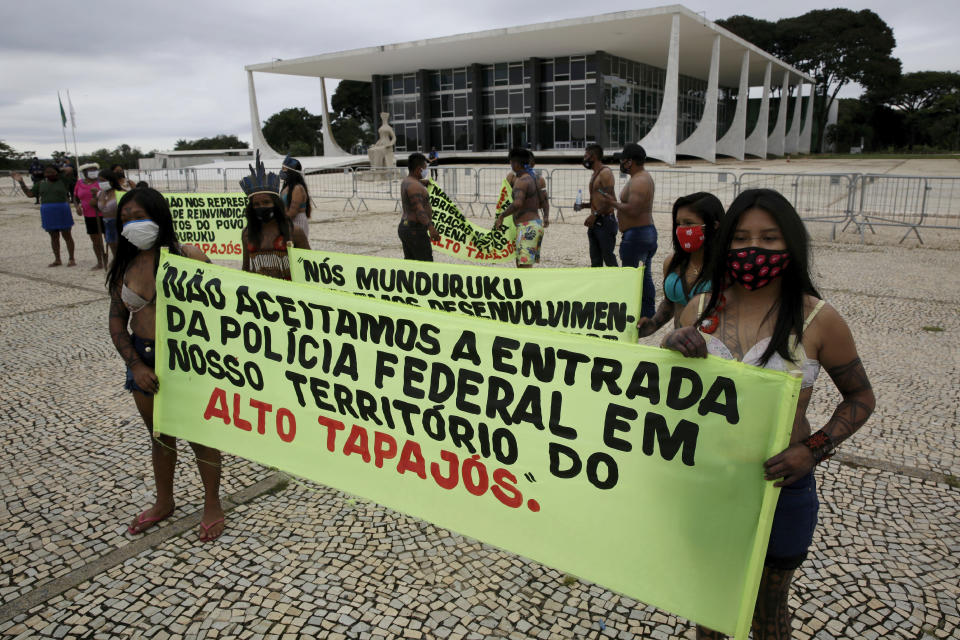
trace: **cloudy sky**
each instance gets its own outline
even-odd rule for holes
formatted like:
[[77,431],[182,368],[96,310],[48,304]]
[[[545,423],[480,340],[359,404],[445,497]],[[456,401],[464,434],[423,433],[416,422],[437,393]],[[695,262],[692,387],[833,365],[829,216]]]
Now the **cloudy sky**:
[[[502,0],[402,3],[383,0],[255,2],[251,0],[206,0],[135,3],[113,1],[64,2],[51,0],[39,4],[19,3],[5,7],[0,36],[0,139],[20,151],[33,150],[44,156],[63,146],[56,91],[69,89],[77,116],[80,153],[124,143],[144,149],[171,149],[176,141],[231,133],[250,141],[245,65],[389,43],[610,12],[660,6],[670,1],[604,0],[549,0],[545,2],[509,2]],[[893,28],[897,43],[894,53],[903,63],[904,72],[929,69],[960,71],[959,2],[955,0],[840,0],[837,4],[854,10],[872,8]],[[262,120],[285,107],[302,107],[320,113],[320,91],[317,79],[255,74]],[[770,20],[791,16],[816,7],[791,0],[687,0],[682,4],[714,21],[740,13]]]

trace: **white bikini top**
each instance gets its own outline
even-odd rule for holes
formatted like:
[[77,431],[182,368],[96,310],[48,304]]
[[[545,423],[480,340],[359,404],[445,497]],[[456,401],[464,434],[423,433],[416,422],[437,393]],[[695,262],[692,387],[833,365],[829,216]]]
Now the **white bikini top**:
[[[798,377],[802,377],[801,388],[805,389],[813,386],[819,374],[821,366],[817,360],[808,358],[803,345],[797,341],[796,336],[790,335],[789,351],[793,357],[793,361],[785,360],[780,354],[775,352],[768,360],[766,365],[761,365],[760,360],[772,337],[768,337],[761,340],[754,345],[745,353],[741,362],[748,364],[773,370],[784,371]],[[709,334],[704,334],[707,344],[707,350],[709,354],[723,358],[732,360],[736,359],[727,346],[719,339]],[[804,321],[803,328],[804,332],[825,303],[822,299],[817,304]],[[699,304],[698,314],[702,314],[705,296],[701,296]],[[799,368],[796,363],[803,363]]]

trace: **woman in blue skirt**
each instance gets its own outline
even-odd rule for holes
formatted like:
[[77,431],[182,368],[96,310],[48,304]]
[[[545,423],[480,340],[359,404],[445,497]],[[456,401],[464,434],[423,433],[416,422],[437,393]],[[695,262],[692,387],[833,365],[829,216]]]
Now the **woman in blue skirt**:
[[44,169],[44,180],[36,183],[32,191],[27,187],[19,173],[13,175],[14,180],[18,182],[25,195],[29,197],[39,197],[41,206],[41,222],[43,229],[50,234],[51,246],[55,259],[48,267],[62,266],[60,246],[60,236],[62,235],[66,244],[69,256],[68,266],[76,266],[74,251],[75,246],[71,233],[71,229],[74,224],[72,210],[70,204],[70,191],[65,183],[60,177],[60,172],[54,164],[48,164]]

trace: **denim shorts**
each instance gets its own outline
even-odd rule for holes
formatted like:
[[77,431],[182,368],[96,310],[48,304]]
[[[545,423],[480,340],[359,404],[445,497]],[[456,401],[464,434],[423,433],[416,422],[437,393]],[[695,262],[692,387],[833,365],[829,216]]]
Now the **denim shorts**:
[[[133,337],[134,347],[141,361],[152,369],[155,369],[155,341],[143,339],[135,335]],[[127,391],[131,392],[136,391],[142,393],[148,396],[152,394],[141,389],[136,383],[131,369],[128,367],[126,373],[126,381],[124,387]]]
[[108,243],[114,243],[118,242],[118,237],[116,223],[116,218],[112,217],[103,217],[102,220],[104,228],[105,241]]
[[816,492],[816,482],[812,471],[792,485],[782,487],[775,511],[765,562],[766,566],[775,569],[787,570],[796,569],[805,559],[812,543],[814,531],[816,527],[819,504]]

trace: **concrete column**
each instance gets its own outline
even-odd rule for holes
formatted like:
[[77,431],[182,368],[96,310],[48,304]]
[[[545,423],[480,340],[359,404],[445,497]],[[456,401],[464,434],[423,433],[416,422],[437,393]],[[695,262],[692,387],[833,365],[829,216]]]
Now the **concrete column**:
[[525,62],[530,63],[530,78],[531,104],[529,133],[529,137],[528,141],[531,149],[538,150],[538,145],[540,138],[540,116],[542,109],[540,97],[541,71],[540,66],[541,58],[531,58]]
[[320,79],[322,98],[323,145],[323,157],[340,157],[349,156],[350,154],[342,149],[336,141],[330,125],[327,97],[325,86],[325,78],[321,77]]
[[597,99],[595,109],[597,120],[596,142],[605,150],[607,150],[609,141],[609,133],[606,127],[605,118],[605,81],[602,69],[609,54],[603,51],[597,51],[594,57],[594,64],[596,71],[596,83]]
[[717,146],[716,132],[717,126],[719,62],[720,42],[720,37],[718,33],[714,38],[709,70],[708,83],[703,113],[699,124],[694,132],[677,146],[677,153],[701,158],[715,163]]
[[749,65],[750,57],[749,50],[745,50],[742,57],[741,71],[739,85],[737,103],[731,125],[726,133],[717,143],[716,152],[742,161],[745,157],[747,109],[749,102]]
[[773,132],[769,135],[768,148],[768,154],[782,157],[785,153],[785,145],[786,123],[789,92],[789,71],[784,72],[777,118]]
[[431,137],[430,128],[431,120],[430,105],[429,70],[421,69],[416,72],[417,81],[420,87],[418,99],[418,109],[420,113],[420,121],[419,125],[421,129],[420,142],[420,149],[424,154],[428,154],[433,144]]
[[745,154],[762,158],[766,158],[767,152],[768,131],[769,121],[769,97],[772,69],[772,63],[768,61],[765,68],[763,91],[760,109],[755,127],[747,139],[745,145]]
[[675,164],[677,148],[678,92],[679,68],[679,14],[673,14],[663,100],[657,121],[640,143],[644,148],[648,156],[661,160],[669,164]]
[[248,92],[251,122],[251,130],[252,146],[255,151],[259,150],[262,158],[280,158],[284,157],[270,147],[263,136],[258,109],[252,70],[247,70],[248,82]]
[[793,115],[790,127],[786,134],[785,147],[785,153],[790,154],[796,154],[799,148],[799,137],[801,125],[802,82],[797,85],[797,93],[793,109]]
[[800,86],[810,86],[810,96],[806,99],[807,108],[801,133],[800,132],[798,151],[804,154],[809,154],[811,149],[813,117],[814,93],[814,86],[811,84],[804,83]]
[[476,63],[469,66],[469,71],[472,85],[471,92],[474,107],[473,114],[470,126],[472,127],[472,152],[481,152],[484,148],[482,120],[483,113],[482,108],[482,88],[483,77],[481,65]]
[[382,83],[382,76],[378,75],[373,75],[371,79],[372,87],[372,123],[373,130],[377,131],[380,125],[376,124],[380,121],[380,113],[383,109]]

